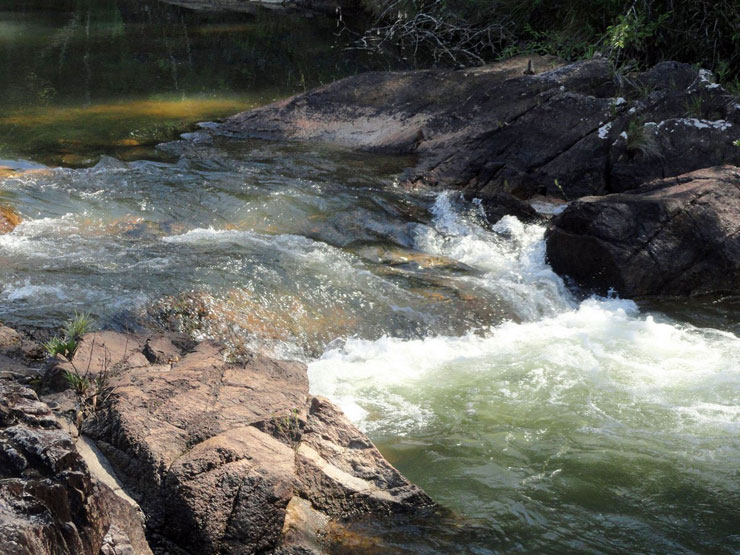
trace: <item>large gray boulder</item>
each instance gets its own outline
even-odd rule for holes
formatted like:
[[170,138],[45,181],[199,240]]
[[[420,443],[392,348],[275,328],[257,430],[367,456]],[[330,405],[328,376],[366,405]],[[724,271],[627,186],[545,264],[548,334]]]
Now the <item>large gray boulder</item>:
[[740,167],[725,166],[696,171],[676,177],[655,181],[635,191],[598,197],[587,197],[571,203],[566,210],[554,218],[546,238],[548,259],[554,270],[573,279],[577,285],[603,294],[612,289],[625,298],[649,295],[692,295],[723,292],[736,293],[740,292]]
[[629,76],[617,76],[606,59],[595,59],[562,66],[551,58],[534,58],[535,75],[525,75],[527,57],[473,69],[367,73],[354,76],[274,104],[234,116],[213,132],[237,138],[253,137],[277,140],[318,141],[356,149],[419,155],[415,166],[409,170],[406,182],[465,189],[469,192],[512,193],[524,198],[543,193],[572,199],[587,195],[600,195],[632,189],[647,181],[722,164],[740,164],[740,149],[732,144],[740,137],[740,103],[714,82],[711,73],[682,64],[667,61],[643,73]]

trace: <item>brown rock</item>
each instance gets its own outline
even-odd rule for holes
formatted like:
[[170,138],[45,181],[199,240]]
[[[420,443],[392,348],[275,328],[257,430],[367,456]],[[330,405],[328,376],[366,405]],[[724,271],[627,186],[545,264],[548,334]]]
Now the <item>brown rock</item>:
[[98,555],[110,530],[111,516],[107,494],[114,495],[109,489],[92,478],[71,437],[64,431],[47,406],[39,400],[33,391],[20,385],[0,381],[0,552],[6,554],[49,554]]
[[8,207],[0,205],[0,235],[12,232],[22,221],[22,218],[11,209]]
[[599,197],[586,197],[570,204],[564,212],[553,219],[553,226],[547,234],[547,256],[555,271],[571,277],[578,285],[604,293],[611,288],[624,297],[651,295],[688,295],[740,291],[740,167],[725,166],[697,171],[674,178],[659,180],[633,192]]
[[341,411],[324,398],[314,397],[309,400],[309,412],[301,440],[296,452],[301,495],[311,500],[313,506],[333,517],[345,520],[360,517],[367,513],[390,514],[409,511],[433,504],[424,492],[409,482],[386,461],[368,438],[348,421]]
[[[179,351],[177,363],[123,368],[112,376],[113,395],[109,406],[95,419],[87,420],[83,430],[94,437],[146,514],[149,538],[160,551],[196,553],[248,553],[275,550],[312,549],[321,517],[309,512],[285,522],[291,500],[295,509],[304,500],[327,519],[410,511],[433,505],[432,501],[388,464],[364,434],[352,426],[328,401],[309,398],[306,370],[304,364],[272,360],[255,354],[242,364],[225,364],[220,346],[206,341],[190,352]],[[157,345],[180,347],[161,341]],[[307,526],[300,532],[301,521]]]
[[171,340],[169,336],[163,335],[151,337],[147,339],[143,350],[144,355],[151,364],[166,364],[178,362],[181,350]]

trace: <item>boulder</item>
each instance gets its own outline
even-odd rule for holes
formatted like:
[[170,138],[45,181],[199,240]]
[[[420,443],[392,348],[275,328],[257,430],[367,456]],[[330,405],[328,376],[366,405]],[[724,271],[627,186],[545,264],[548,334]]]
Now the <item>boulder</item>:
[[541,193],[571,199],[634,189],[646,181],[722,164],[740,164],[740,149],[733,144],[740,136],[740,103],[715,82],[711,73],[674,62],[661,63],[643,74],[617,76],[606,59],[595,59],[564,65],[551,58],[534,58],[535,75],[523,75],[530,58],[520,58],[475,69],[363,73],[271,105],[236,115],[209,132],[230,137],[325,142],[355,149],[417,155],[417,163],[406,174],[406,183],[461,188],[473,193],[512,193],[524,199]]
[[126,551],[105,551],[104,547],[114,541],[105,539],[115,534],[115,546],[136,545],[138,554],[151,553],[145,544],[138,543],[143,535],[141,523],[129,512],[130,508],[109,489],[92,477],[71,436],[64,430],[47,405],[39,401],[34,391],[16,383],[0,380],[0,552],[7,554],[48,554],[95,555],[102,553],[122,553]]
[[737,294],[740,289],[740,168],[731,166],[704,169],[676,177],[655,181],[635,191],[598,197],[587,197],[571,203],[564,212],[554,218],[546,236],[548,261],[556,272],[571,277],[577,285],[603,294],[612,289],[624,297],[655,295],[692,295],[726,292]]
[[[139,352],[130,349],[109,377],[110,401],[95,417],[84,421],[83,432],[93,437],[147,517],[147,534],[155,552],[186,553],[234,553],[311,551],[319,541],[317,529],[333,521],[376,514],[385,515],[433,507],[433,502],[385,461],[367,437],[348,422],[328,401],[309,396],[306,366],[297,362],[276,361],[253,353],[242,363],[225,363],[221,346],[208,341],[191,348],[168,336],[128,340],[109,331],[104,343],[136,345]],[[145,358],[143,353],[163,353],[168,362],[162,365],[160,356]]]

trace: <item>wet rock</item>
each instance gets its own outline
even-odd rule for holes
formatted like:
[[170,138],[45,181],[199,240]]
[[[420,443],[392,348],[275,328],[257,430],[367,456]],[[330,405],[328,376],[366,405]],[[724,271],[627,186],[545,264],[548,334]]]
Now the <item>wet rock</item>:
[[401,476],[382,456],[367,437],[349,422],[341,411],[324,398],[316,397],[309,400],[309,410],[300,443],[296,450],[296,458],[299,494],[310,500],[314,507],[331,516],[343,520],[360,517],[366,514],[388,514],[408,512],[431,504],[425,493]]
[[[47,406],[39,400],[33,391],[18,384],[0,381],[0,552],[7,553],[98,555],[111,528],[111,514],[107,497],[111,492],[91,476],[72,439],[62,428]],[[120,532],[119,542],[127,534]],[[146,554],[148,549],[137,552]]]
[[673,62],[662,63],[642,74],[617,77],[606,60],[596,59],[553,68],[553,59],[534,59],[535,75],[522,75],[527,59],[520,60],[519,71],[512,71],[513,62],[457,71],[448,70],[372,73],[357,75],[271,105],[235,116],[214,132],[236,138],[253,137],[278,140],[319,141],[363,150],[418,154],[418,164],[407,173],[407,183],[460,188],[476,194],[512,193],[521,198],[543,193],[571,200],[586,195],[599,195],[632,189],[647,181],[721,164],[740,164],[740,149],[732,144],[740,137],[740,103],[714,82],[711,73]]
[[511,215],[516,217],[523,222],[530,223],[539,222],[543,220],[539,213],[527,202],[523,201],[508,193],[489,191],[482,191],[478,193],[469,193],[465,196],[470,200],[479,204],[483,210],[489,224],[494,224],[503,217],[507,215]]
[[[254,354],[241,364],[224,363],[222,347],[205,341],[189,352],[181,350],[172,364],[122,367],[111,378],[112,395],[109,405],[93,419],[86,420],[82,431],[92,436],[147,515],[148,536],[158,552],[185,553],[249,553],[280,549],[298,553],[319,536],[314,528],[335,519],[411,511],[434,505],[430,499],[388,464],[365,435],[354,428],[328,401],[310,398],[305,365],[295,362],[278,361]],[[303,500],[323,516],[301,510],[301,517],[288,507],[304,506]],[[148,343],[163,345],[162,337]],[[166,348],[180,348],[174,340]]]
[[357,315],[339,306],[327,307],[317,310],[297,295],[282,295],[272,303],[268,303],[250,290],[234,288],[216,295],[203,291],[193,291],[161,299],[148,308],[147,315],[156,327],[166,330],[175,330],[193,337],[203,336],[216,339],[227,347],[226,356],[233,359],[249,357],[254,350],[263,350],[269,353],[276,342],[290,341],[299,342],[304,351],[319,356],[327,342],[338,336],[350,335],[356,331],[359,321]]
[[284,545],[293,547],[292,551],[284,550],[283,553],[295,552],[322,553],[324,541],[322,537],[330,525],[330,520],[328,516],[314,509],[310,502],[299,497],[292,497],[287,506],[282,533]]
[[573,279],[577,285],[603,293],[612,288],[623,297],[651,295],[693,295],[709,293],[740,291],[740,167],[726,166],[706,169],[654,182],[633,192],[599,197],[587,197],[571,203],[565,211],[553,219],[553,226],[547,233],[547,256],[554,270]]
[[0,205],[0,235],[12,232],[22,221],[22,218],[11,209],[8,207]]

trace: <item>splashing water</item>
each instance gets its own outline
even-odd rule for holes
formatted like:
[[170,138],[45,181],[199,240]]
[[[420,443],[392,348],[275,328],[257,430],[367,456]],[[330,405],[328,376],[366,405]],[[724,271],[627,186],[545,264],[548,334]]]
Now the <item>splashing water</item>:
[[[442,502],[474,519],[479,530],[454,534],[437,530],[447,543],[416,543],[412,550],[453,552],[462,542],[470,552],[509,551],[540,552],[691,552],[715,548],[731,554],[739,549],[740,477],[736,462],[740,456],[740,339],[731,333],[682,325],[640,312],[636,304],[629,300],[592,298],[577,304],[544,262],[543,229],[507,217],[494,226],[495,233],[484,231],[454,209],[449,195],[441,195],[433,207],[434,226],[424,229],[418,244],[485,271],[475,278],[491,288],[518,294],[520,322],[505,321],[481,332],[455,336],[434,335],[420,339],[383,338],[373,341],[356,337],[329,349],[308,367],[313,392],[332,398],[377,441],[390,460]],[[505,250],[500,247],[501,234],[507,237]]]
[[740,549],[737,459],[740,455],[740,341],[733,333],[683,324],[656,312],[643,313],[632,300],[593,298],[579,301],[545,263],[544,228],[506,217],[489,227],[478,208],[453,194],[411,194],[393,186],[404,161],[301,146],[218,142],[181,150],[178,162],[123,162],[105,157],[96,167],[82,170],[29,168],[0,181],[0,197],[18,208],[25,220],[14,232],[0,237],[0,318],[13,322],[47,324],[65,319],[75,308],[92,311],[104,325],[148,324],[147,315],[190,332],[308,361],[312,392],[333,398],[378,444],[392,463],[464,519],[380,532],[389,552],[680,552]]

